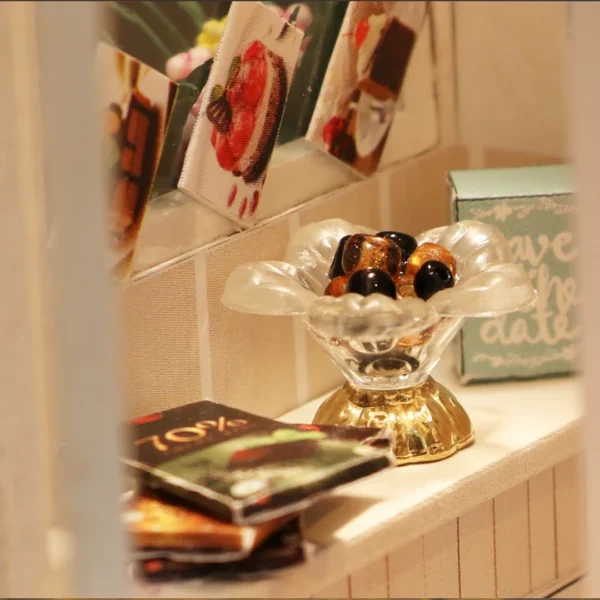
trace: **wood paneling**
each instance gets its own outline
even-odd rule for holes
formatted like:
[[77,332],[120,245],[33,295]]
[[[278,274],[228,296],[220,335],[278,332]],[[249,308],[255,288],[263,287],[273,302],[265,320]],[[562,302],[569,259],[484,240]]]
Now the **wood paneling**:
[[470,598],[480,597],[489,598],[496,596],[495,553],[494,542],[494,513],[493,502],[489,501],[480,505],[459,518],[459,556],[461,591],[461,597]]
[[579,572],[582,566],[583,560],[584,542],[582,534],[583,530],[582,466],[580,457],[576,456],[562,462],[555,467],[555,473],[556,531],[556,536],[558,576],[563,577]]
[[554,497],[554,473],[551,469],[543,472],[529,480],[528,484],[529,490],[529,519],[531,584],[533,590],[545,588],[557,579],[556,552],[555,514]]
[[497,595],[501,598],[525,597],[531,592],[529,558],[528,488],[526,482],[507,491],[495,498],[494,507],[497,589]]
[[455,598],[460,596],[458,549],[458,527],[457,520],[453,520],[424,536],[425,589],[425,596],[429,598],[438,597],[444,597]]
[[389,587],[389,593],[391,598],[418,598],[426,596],[425,585],[424,544],[423,538],[419,538],[388,555]]
[[357,571],[351,574],[350,579],[350,588],[351,598],[389,598],[388,585],[388,570],[387,557],[384,557]]

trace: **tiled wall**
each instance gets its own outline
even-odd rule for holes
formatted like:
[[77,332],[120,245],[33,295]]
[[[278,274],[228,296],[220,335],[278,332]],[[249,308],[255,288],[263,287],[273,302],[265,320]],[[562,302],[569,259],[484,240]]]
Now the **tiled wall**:
[[429,153],[384,171],[376,177],[361,181],[311,201],[285,215],[212,246],[173,266],[123,288],[122,295],[125,343],[123,371],[129,414],[135,416],[208,397],[237,407],[271,416],[276,416],[315,396],[329,391],[342,380],[324,352],[307,336],[300,324],[289,318],[256,316],[236,313],[225,308],[220,301],[226,277],[235,266],[243,262],[281,258],[290,236],[297,228],[311,222],[334,217],[377,228],[399,229],[413,233],[447,222],[447,198],[445,176],[448,169],[467,167],[467,151],[460,147],[450,147]]
[[476,2],[453,2],[454,59],[456,66],[456,110],[460,142],[471,145],[503,147],[524,152],[543,153],[561,156],[568,156],[568,65],[567,2],[554,2],[480,1]]
[[584,569],[581,517],[582,479],[580,469],[580,458],[575,456],[500,495],[418,539],[381,558],[357,572],[344,577],[325,589],[313,589],[313,598],[432,598],[436,597],[489,598],[546,597],[580,577]]
[[277,416],[303,402],[329,391],[341,382],[340,373],[298,322],[290,318],[245,315],[225,309],[220,300],[227,275],[238,263],[281,258],[289,238],[297,228],[314,221],[335,217],[376,228],[395,229],[415,233],[450,222],[446,183],[446,171],[475,165],[486,166],[548,163],[554,160],[542,156],[497,150],[475,153],[457,145],[428,153],[381,172],[378,176],[352,184],[313,200],[267,223],[208,247],[182,262],[123,288],[122,297],[124,344],[123,374],[128,412],[134,416],[206,398],[210,398],[244,409],[270,416]]

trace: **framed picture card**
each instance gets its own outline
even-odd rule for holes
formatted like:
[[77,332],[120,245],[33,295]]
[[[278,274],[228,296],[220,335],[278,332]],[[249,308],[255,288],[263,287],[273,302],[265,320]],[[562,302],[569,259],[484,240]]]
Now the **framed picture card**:
[[169,119],[177,91],[177,85],[164,75],[114,47],[101,43],[98,47],[97,56],[99,75],[102,85],[98,87],[99,99],[103,130],[103,154],[104,166],[109,174],[108,223],[112,266],[116,273],[126,271],[131,258],[160,156]]
[[[97,52],[98,77],[102,84],[99,88],[99,95],[104,167],[108,175],[108,218],[111,267],[113,275],[120,280],[128,280],[148,256],[162,256],[164,260],[172,257],[162,250],[164,237],[172,232],[181,241],[183,231],[189,224],[189,215],[175,209],[174,203],[165,201],[166,196],[182,195],[177,186],[191,132],[196,118],[195,108],[208,77],[212,61],[207,62],[195,69],[185,78],[175,82],[160,72],[115,47],[100,42]],[[202,222],[214,227],[214,219],[202,217]],[[197,202],[190,198],[189,202],[197,206]],[[159,229],[164,235],[155,235]],[[153,233],[148,235],[149,225]]]
[[179,188],[212,209],[230,218],[243,228],[250,226],[254,221],[272,152],[274,148],[302,41],[302,33],[260,2],[233,2],[228,16],[227,24],[214,60],[179,182]]
[[349,6],[329,64],[306,138],[365,177],[372,174],[377,170],[396,110],[409,60],[426,15],[427,2],[351,2]]

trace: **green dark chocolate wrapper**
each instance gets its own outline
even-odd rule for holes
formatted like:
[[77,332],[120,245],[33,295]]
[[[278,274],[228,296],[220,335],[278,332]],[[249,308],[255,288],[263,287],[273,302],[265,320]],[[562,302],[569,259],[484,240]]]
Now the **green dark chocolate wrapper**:
[[234,523],[259,523],[283,515],[298,512],[312,503],[316,496],[343,484],[371,474],[393,465],[392,443],[386,444],[387,434],[376,429],[348,428],[329,428],[312,425],[288,425],[208,401],[188,405],[131,421],[126,435],[133,439],[130,457],[124,461],[136,469],[144,486],[167,491],[191,503],[207,514]]

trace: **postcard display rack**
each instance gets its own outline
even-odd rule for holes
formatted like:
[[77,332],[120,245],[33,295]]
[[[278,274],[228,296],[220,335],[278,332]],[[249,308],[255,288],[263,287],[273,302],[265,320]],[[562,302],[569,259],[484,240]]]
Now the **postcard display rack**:
[[[124,347],[120,377],[124,383],[127,415],[133,417],[207,398],[287,422],[310,422],[322,397],[341,383],[338,372],[298,323],[231,312],[220,303],[226,277],[234,267],[248,260],[279,259],[291,235],[304,224],[335,217],[370,227],[416,233],[449,222],[449,204],[445,173],[452,169],[561,163],[566,160],[567,118],[565,92],[568,23],[566,7],[560,3],[468,3],[432,2],[405,79],[400,110],[395,118],[377,173],[363,179],[303,139],[276,148],[253,226],[241,232],[226,228],[223,216],[207,213],[194,247],[164,262],[142,252],[131,280],[119,286],[120,334]],[[136,596],[381,598],[386,597],[540,597],[578,594],[585,569],[582,532],[583,498],[581,462],[582,418],[577,378],[459,387],[452,365],[445,361],[438,369],[439,380],[451,382],[473,419],[478,438],[472,449],[439,463],[395,469],[348,487],[312,508],[307,515],[308,537],[318,545],[318,554],[302,566],[265,579],[235,583],[135,584]]]

